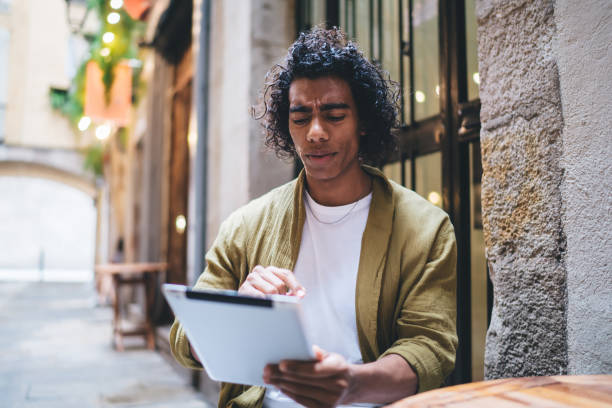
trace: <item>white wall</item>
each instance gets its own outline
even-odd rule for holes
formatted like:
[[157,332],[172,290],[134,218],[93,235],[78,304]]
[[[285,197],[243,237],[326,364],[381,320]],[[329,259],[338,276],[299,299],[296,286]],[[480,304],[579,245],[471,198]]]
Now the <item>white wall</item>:
[[567,244],[566,258],[568,303],[567,313],[569,374],[612,373],[612,117],[610,113],[612,105],[612,3],[608,0],[557,0],[555,7],[555,17],[558,35],[557,48],[564,122],[562,164],[565,174],[561,188],[564,208],[563,221]]
[[92,270],[94,262],[95,232],[96,226],[96,210],[92,198],[83,192],[60,183],[38,178],[0,176],[0,269],[38,269],[41,253],[44,253],[44,269]]

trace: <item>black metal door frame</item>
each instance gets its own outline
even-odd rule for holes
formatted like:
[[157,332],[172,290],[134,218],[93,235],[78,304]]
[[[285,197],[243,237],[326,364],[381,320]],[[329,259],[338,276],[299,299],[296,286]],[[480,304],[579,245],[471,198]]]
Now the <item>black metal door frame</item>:
[[[447,381],[448,385],[465,383],[472,381],[471,320],[470,197],[469,151],[470,143],[479,142],[480,120],[480,101],[468,102],[466,73],[467,69],[465,10],[465,0],[439,0],[439,53],[440,113],[427,119],[415,122],[414,98],[404,95],[404,103],[410,104],[410,124],[399,129],[399,153],[395,159],[401,161],[404,168],[405,160],[410,160],[411,172],[410,185],[415,186],[415,158],[440,151],[442,155],[442,190],[443,208],[448,213],[455,228],[458,249],[457,272],[457,329],[459,340],[455,369]],[[307,9],[308,0],[297,0],[296,7],[298,11],[296,20],[298,32],[311,26],[310,15]],[[408,23],[409,37],[412,38],[412,21],[404,22],[402,9],[409,7],[408,17],[412,15],[412,0],[398,0],[400,13],[400,39],[403,25]],[[327,0],[328,25],[338,25],[339,0]],[[409,57],[409,64],[413,65],[413,45],[402,40],[400,53]],[[410,78],[402,78],[402,83],[410,84],[410,89],[414,89],[413,69],[409,69]],[[492,288],[489,281],[487,293],[489,317],[492,303]],[[403,168],[402,183],[407,184],[406,173]],[[400,66],[400,73],[404,76],[404,69]],[[404,58],[400,58],[400,64],[405,64]]]

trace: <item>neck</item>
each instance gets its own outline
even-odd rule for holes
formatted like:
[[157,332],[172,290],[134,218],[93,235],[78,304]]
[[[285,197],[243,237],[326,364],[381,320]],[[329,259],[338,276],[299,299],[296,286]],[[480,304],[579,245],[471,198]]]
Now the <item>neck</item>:
[[306,172],[307,189],[311,197],[318,203],[325,206],[337,206],[349,204],[358,200],[369,194],[372,188],[372,179],[360,166],[353,171],[329,180],[312,179]]

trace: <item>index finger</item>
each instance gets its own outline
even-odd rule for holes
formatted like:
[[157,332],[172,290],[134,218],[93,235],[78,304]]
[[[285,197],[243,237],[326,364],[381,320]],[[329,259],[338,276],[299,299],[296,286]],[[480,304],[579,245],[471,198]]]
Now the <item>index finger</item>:
[[284,360],[279,363],[278,367],[281,372],[301,377],[312,378],[322,378],[336,376],[344,369],[333,363],[317,361]]
[[306,292],[304,287],[299,283],[292,271],[284,269],[271,266],[266,268],[285,283],[292,295],[302,298]]

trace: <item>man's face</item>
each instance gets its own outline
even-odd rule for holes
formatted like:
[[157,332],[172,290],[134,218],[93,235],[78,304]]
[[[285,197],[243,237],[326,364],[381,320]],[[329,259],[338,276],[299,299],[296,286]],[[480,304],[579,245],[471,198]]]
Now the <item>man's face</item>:
[[304,165],[309,181],[330,181],[360,167],[358,158],[360,129],[356,106],[349,86],[347,82],[336,77],[327,76],[315,79],[299,78],[292,82],[289,91],[289,131],[298,154]]

